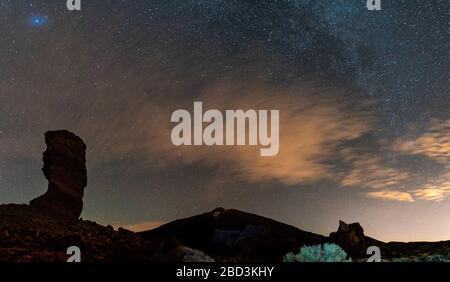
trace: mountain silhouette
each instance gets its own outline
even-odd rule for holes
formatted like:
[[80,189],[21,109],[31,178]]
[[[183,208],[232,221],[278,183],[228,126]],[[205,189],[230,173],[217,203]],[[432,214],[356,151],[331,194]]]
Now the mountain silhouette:
[[414,242],[410,243],[394,242],[385,243],[365,235],[362,226],[358,223],[348,224],[340,220],[338,230],[327,236],[316,234],[261,216],[233,209],[217,208],[209,212],[171,222],[152,230],[136,233],[120,228],[116,230],[111,226],[103,226],[91,221],[78,218],[82,211],[84,190],[87,184],[87,172],[85,166],[85,154],[86,146],[81,138],[66,130],[59,130],[45,133],[47,149],[44,153],[44,175],[49,181],[47,193],[31,201],[29,205],[20,205],[14,204],[0,205],[0,261],[64,261],[68,260],[67,249],[72,246],[78,247],[81,252],[82,261],[120,261],[124,262],[141,261],[189,261],[260,262],[280,262],[288,252],[297,253],[302,247],[327,243],[336,243],[357,262],[367,260],[367,249],[372,246],[379,247],[383,261],[450,261],[450,241],[434,242]]
[[328,237],[304,231],[292,226],[267,218],[233,209],[216,208],[212,211],[191,217],[174,221],[152,230],[139,233],[143,238],[152,241],[171,239],[182,245],[197,249],[217,259],[225,261],[281,261],[285,254],[294,250],[299,250],[301,246],[319,244],[328,241]]

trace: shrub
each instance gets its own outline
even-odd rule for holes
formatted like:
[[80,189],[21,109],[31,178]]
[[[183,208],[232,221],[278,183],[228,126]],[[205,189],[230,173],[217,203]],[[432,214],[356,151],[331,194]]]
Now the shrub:
[[434,255],[426,256],[424,260],[426,262],[449,262],[450,260],[449,256],[445,254],[436,254]]
[[450,256],[446,254],[420,254],[414,256],[396,257],[391,259],[392,262],[450,262]]
[[298,254],[295,254],[291,252],[285,255],[283,259],[284,262],[350,262],[352,258],[349,258],[347,254],[339,245],[326,243],[322,245],[306,246],[301,248]]

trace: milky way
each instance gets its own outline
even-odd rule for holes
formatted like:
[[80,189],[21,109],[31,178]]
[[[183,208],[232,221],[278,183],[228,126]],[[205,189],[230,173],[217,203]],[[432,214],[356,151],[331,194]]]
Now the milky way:
[[[88,179],[83,217],[105,224],[146,227],[211,210],[217,206],[241,209],[288,223],[309,231],[326,234],[335,229],[340,219],[360,222],[368,234],[384,240],[434,240],[450,238],[450,91],[448,1],[383,1],[383,11],[368,11],[364,1],[256,1],[208,0],[184,1],[84,1],[82,11],[67,11],[65,1],[0,1],[0,96],[2,117],[0,124],[0,202],[27,202],[46,190],[46,182],[41,172],[44,132],[61,128],[71,130],[84,139],[88,148]],[[280,153],[272,159],[262,158],[251,148],[174,147],[170,140],[170,116],[174,109],[192,109],[193,101],[203,101],[206,107],[221,109],[280,109]]]

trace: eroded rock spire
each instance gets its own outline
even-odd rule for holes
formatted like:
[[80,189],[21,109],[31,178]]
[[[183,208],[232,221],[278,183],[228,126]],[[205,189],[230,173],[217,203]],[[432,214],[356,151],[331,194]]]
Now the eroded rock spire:
[[83,205],[82,201],[84,190],[87,184],[87,173],[85,163],[86,163],[85,156],[86,146],[81,138],[70,132],[65,130],[45,132],[45,141],[47,148],[43,155],[44,165],[42,169],[46,178],[48,179],[48,189],[46,193],[41,196],[30,201],[30,205],[43,211],[66,217],[75,219],[79,217],[82,211]]

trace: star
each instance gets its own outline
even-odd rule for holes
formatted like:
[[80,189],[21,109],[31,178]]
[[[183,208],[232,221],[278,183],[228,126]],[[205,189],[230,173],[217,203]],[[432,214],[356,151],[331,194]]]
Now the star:
[[36,16],[31,16],[28,20],[29,25],[34,26],[32,27],[37,27],[44,26],[47,22],[47,18],[46,16],[34,15]]
[[[43,132],[55,129],[69,129],[84,139],[93,157],[87,157],[95,169],[88,169],[89,179],[84,216],[104,224],[176,219],[185,214],[208,211],[215,206],[229,206],[274,217],[314,232],[327,234],[339,219],[352,218],[362,223],[368,222],[382,240],[450,239],[450,225],[446,224],[450,207],[450,188],[444,193],[450,180],[447,149],[450,93],[446,6],[443,1],[396,1],[381,12],[368,11],[364,1],[226,1],[144,1],[93,1],[84,13],[68,12],[64,1],[26,1],[0,0],[0,33],[2,37],[0,59],[0,90],[2,117],[0,121],[0,188],[0,203],[27,202],[41,193],[46,184],[41,172]],[[276,160],[261,162],[253,152],[229,147],[218,150],[204,146],[200,149],[174,148],[170,140],[172,109],[191,108],[194,102],[201,100],[209,110],[217,105],[218,110],[280,109],[280,151]],[[443,207],[434,206],[434,201],[441,200]],[[347,186],[362,186],[355,190]]]

